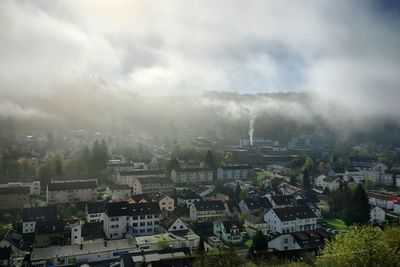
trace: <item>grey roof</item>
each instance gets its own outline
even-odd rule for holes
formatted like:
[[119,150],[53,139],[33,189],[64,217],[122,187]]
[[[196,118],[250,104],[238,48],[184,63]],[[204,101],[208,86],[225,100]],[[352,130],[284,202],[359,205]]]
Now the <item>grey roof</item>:
[[271,196],[272,201],[277,205],[289,205],[294,203],[295,201],[295,199],[293,195],[273,195],[275,196]]
[[253,167],[249,165],[232,165],[230,166],[222,166],[220,167],[224,170],[235,170],[246,169],[250,169]]
[[182,199],[201,199],[201,198],[198,194],[191,190],[190,190],[185,189],[180,192],[178,197]]
[[138,170],[134,171],[121,171],[118,173],[122,176],[129,176],[136,175],[134,176],[147,175],[156,175],[165,174],[165,171],[161,170]]
[[105,212],[106,204],[105,202],[97,202],[93,203],[87,203],[87,208],[88,214],[104,213]]
[[136,203],[139,202],[143,200],[146,202],[150,202],[153,200],[146,194],[141,194],[137,195],[133,195],[129,197]]
[[29,194],[30,192],[30,187],[14,186],[12,187],[4,187],[0,188],[0,195],[4,195],[19,194]]
[[136,203],[130,204],[131,214],[132,215],[140,215],[153,214],[157,214],[161,213],[160,207],[158,202],[146,202],[144,203]]
[[221,201],[215,200],[217,201],[203,201],[195,202],[194,204],[196,208],[196,210],[200,211],[215,210],[222,211],[220,210],[225,210],[225,208],[223,202]]
[[172,180],[168,178],[152,177],[147,177],[145,178],[138,178],[141,184],[173,184]]
[[91,189],[96,189],[97,187],[97,182],[95,181],[72,181],[70,182],[62,182],[52,183],[48,185],[48,190],[51,191],[59,191],[72,190]]
[[304,219],[315,218],[317,217],[313,211],[309,208],[306,206],[298,206],[294,207],[289,207],[273,209],[273,210],[277,216],[281,221],[290,221],[298,219]]
[[106,203],[105,208],[105,213],[110,217],[123,216],[127,216],[130,214],[129,203],[125,201],[121,202],[114,202]]
[[262,218],[258,216],[251,215],[247,215],[245,219],[246,220],[254,224],[257,224],[261,222],[262,223],[264,222],[263,218]]
[[23,208],[22,213],[22,218],[24,222],[35,221],[39,220],[46,221],[52,221],[57,219],[57,210],[56,206],[50,206],[46,207],[41,207],[27,208]]
[[113,191],[116,190],[131,190],[131,187],[129,185],[125,184],[114,184],[112,185],[108,185],[108,188]]
[[212,171],[212,169],[208,168],[184,168],[182,169],[176,169],[175,171],[179,173],[180,172],[197,172]]
[[64,231],[64,225],[63,221],[59,220],[56,220],[54,221],[41,222],[37,224],[37,234],[60,233]]
[[313,249],[322,247],[324,244],[325,239],[329,238],[330,236],[328,232],[321,228],[319,228],[319,229],[296,232],[291,233],[291,234],[296,241],[300,246],[301,248],[306,249]]
[[168,216],[164,218],[160,221],[160,225],[165,229],[168,230],[172,225],[179,217],[178,217],[174,215],[169,215],[171,216]]
[[262,197],[264,198],[248,198],[244,199],[244,201],[249,210],[263,209],[267,209],[272,208],[272,205],[268,199],[269,198]]

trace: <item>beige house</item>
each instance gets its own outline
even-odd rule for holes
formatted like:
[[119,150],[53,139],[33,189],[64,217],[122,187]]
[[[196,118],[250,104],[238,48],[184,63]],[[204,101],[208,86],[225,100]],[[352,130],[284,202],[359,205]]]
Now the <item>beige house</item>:
[[8,187],[0,188],[0,210],[9,209],[18,209],[26,207],[30,207],[30,188],[28,187],[23,187],[17,186],[15,187]]
[[162,211],[174,211],[175,200],[171,197],[167,195],[158,195],[157,197],[156,195],[156,200],[159,204],[161,212]]
[[187,169],[182,169],[172,170],[171,173],[171,178],[174,183],[184,183],[188,184],[195,183],[212,182],[213,180],[213,172],[211,169],[207,168],[185,168]]

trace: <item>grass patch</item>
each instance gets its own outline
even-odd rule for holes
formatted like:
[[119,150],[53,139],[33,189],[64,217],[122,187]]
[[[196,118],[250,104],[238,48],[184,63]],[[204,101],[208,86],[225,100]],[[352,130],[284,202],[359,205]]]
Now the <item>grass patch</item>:
[[256,177],[255,178],[258,182],[269,177],[270,177],[267,171],[259,171],[256,173]]
[[336,218],[332,218],[334,219],[327,219],[326,221],[328,225],[329,226],[337,230],[343,230],[347,229],[347,226],[343,220]]
[[247,247],[245,248],[250,248],[252,245],[252,239],[250,239],[248,240],[243,244]]

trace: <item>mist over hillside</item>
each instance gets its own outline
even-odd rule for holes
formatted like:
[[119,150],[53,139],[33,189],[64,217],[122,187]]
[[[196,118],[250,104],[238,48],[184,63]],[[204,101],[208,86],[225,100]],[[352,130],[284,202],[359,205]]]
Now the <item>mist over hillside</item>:
[[115,86],[106,82],[93,79],[89,79],[69,84],[57,85],[57,89],[40,95],[3,93],[0,100],[1,134],[25,134],[35,132],[53,132],[83,129],[94,132],[102,131],[114,134],[130,134],[146,137],[174,137],[189,141],[198,136],[236,141],[241,138],[248,138],[250,122],[253,121],[255,138],[267,138],[284,141],[299,135],[310,135],[321,138],[326,141],[333,141],[338,138],[345,140],[356,138],[360,141],[368,141],[368,138],[380,142],[392,143],[400,135],[398,120],[389,114],[379,114],[367,115],[362,112],[358,114],[346,114],[345,108],[338,103],[329,103],[320,99],[311,91],[304,92],[252,94],[241,94],[229,92],[206,91],[196,95],[151,96],[141,96],[123,88]]

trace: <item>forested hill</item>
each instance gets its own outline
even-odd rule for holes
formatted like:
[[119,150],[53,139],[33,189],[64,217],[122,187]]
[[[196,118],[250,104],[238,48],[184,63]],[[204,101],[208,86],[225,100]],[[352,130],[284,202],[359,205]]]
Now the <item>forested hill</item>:
[[132,134],[152,136],[157,133],[158,137],[179,135],[189,139],[196,136],[202,136],[232,140],[248,137],[250,120],[254,120],[254,136],[284,141],[299,135],[312,135],[331,140],[338,138],[356,138],[360,141],[398,142],[400,134],[399,125],[391,118],[386,117],[362,118],[348,116],[344,120],[340,115],[340,108],[330,104],[323,110],[318,99],[308,92],[296,93],[244,94],[208,91],[198,95],[189,95],[154,97],[140,96],[124,89],[99,82],[87,81],[78,85],[65,86],[39,95],[0,95],[0,135],[36,132],[52,132],[85,129],[91,131],[105,131],[113,133]]

